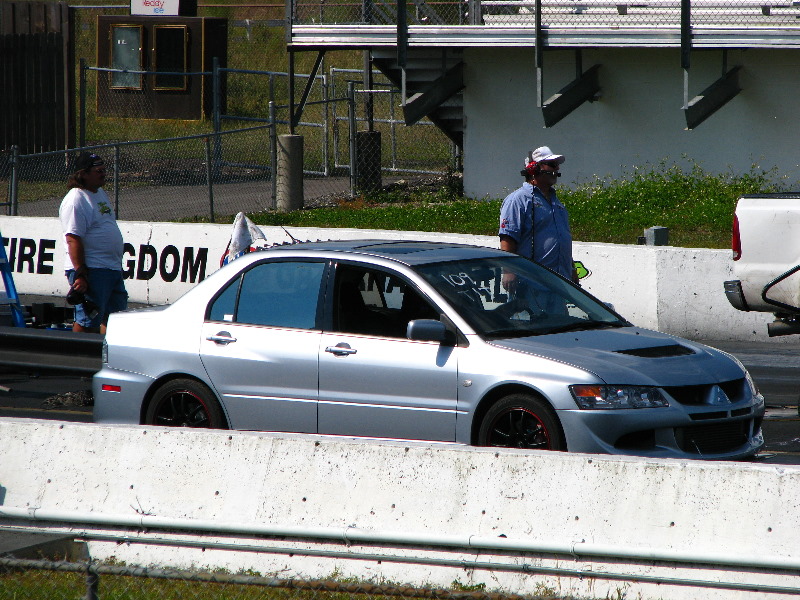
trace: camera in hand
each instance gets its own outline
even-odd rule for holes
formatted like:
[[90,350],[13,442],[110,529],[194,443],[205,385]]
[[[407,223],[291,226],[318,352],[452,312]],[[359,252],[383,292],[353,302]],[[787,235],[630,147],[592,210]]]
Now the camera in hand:
[[82,304],[85,300],[85,294],[77,290],[73,287],[70,287],[69,291],[66,297],[67,303],[71,305]]
[[66,297],[67,303],[72,305],[83,304],[84,313],[91,319],[95,318],[99,313],[99,309],[94,302],[87,298],[85,294],[71,287]]

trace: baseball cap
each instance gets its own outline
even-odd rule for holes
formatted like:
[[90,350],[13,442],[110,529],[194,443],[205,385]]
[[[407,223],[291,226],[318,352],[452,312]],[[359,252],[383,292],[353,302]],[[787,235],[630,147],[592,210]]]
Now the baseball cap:
[[554,162],[560,165],[566,161],[564,156],[553,153],[550,148],[546,146],[542,146],[528,152],[525,161],[526,168],[531,162],[536,163],[545,161],[550,162]]
[[74,166],[75,172],[88,169],[94,166],[99,166],[104,164],[103,159],[97,154],[86,152],[82,152],[75,161]]

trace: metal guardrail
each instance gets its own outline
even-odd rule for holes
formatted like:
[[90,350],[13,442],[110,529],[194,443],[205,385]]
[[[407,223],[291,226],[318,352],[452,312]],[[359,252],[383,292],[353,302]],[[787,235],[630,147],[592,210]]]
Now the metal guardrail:
[[40,329],[0,326],[0,365],[22,370],[41,372],[69,373],[79,375],[91,375],[100,370],[103,335],[92,333],[76,333],[69,331],[50,329]]
[[[154,548],[201,548],[260,554],[269,554],[414,565],[420,565],[481,571],[534,574],[561,577],[655,584],[679,588],[690,587],[746,593],[798,595],[800,591],[797,582],[798,558],[785,556],[750,556],[728,551],[678,551],[666,548],[620,546],[590,542],[558,543],[536,540],[474,535],[422,534],[361,529],[352,526],[330,527],[282,526],[248,522],[214,521],[185,518],[166,518],[148,514],[124,515],[5,506],[0,507],[0,532],[65,534],[84,542],[108,542]],[[648,564],[661,563],[666,570],[636,573],[627,568],[592,570],[569,561],[551,566],[542,563],[541,555],[570,557],[576,560],[608,560]],[[752,571],[790,579],[758,582],[737,580],[736,573]],[[480,560],[477,555],[464,559],[463,552],[506,555],[520,552],[522,560]],[[333,549],[314,545],[343,542],[347,548]],[[35,567],[31,564],[12,564],[0,557],[0,566]],[[672,573],[675,565],[690,569],[691,575]],[[422,552],[432,547],[442,551],[435,556],[427,556]],[[266,541],[277,538],[283,542],[279,547]],[[223,538],[209,540],[208,533]],[[396,553],[397,548],[406,549],[405,554]],[[312,547],[299,547],[301,542]]]

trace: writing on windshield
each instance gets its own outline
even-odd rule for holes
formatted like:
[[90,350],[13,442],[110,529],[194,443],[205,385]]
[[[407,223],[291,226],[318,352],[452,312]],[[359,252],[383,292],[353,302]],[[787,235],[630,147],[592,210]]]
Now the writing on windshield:
[[521,257],[493,257],[464,261],[456,261],[420,266],[418,270],[450,303],[479,334],[492,338],[537,335],[625,324],[601,303],[552,272]]

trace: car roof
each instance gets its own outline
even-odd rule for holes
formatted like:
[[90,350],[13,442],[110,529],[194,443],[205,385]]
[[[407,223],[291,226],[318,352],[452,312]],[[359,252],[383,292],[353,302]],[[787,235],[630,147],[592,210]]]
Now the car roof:
[[318,253],[335,253],[379,257],[403,263],[410,266],[422,264],[498,256],[508,256],[508,252],[486,247],[444,242],[397,240],[363,239],[361,240],[337,240],[295,243],[272,247],[266,250]]

